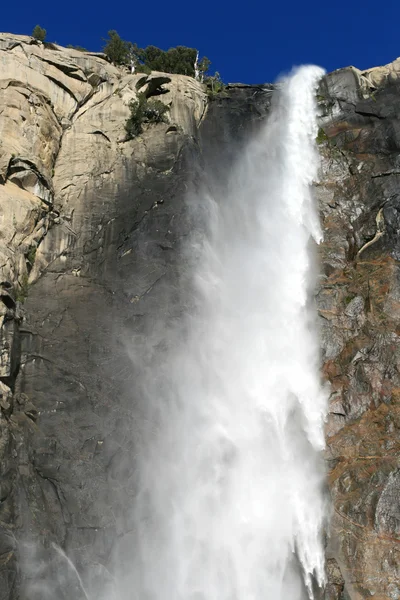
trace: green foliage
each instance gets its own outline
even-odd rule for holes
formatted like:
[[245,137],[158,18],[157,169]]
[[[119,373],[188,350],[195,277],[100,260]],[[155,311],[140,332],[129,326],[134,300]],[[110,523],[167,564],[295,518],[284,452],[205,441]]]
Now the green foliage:
[[213,97],[218,94],[225,90],[225,85],[223,82],[219,73],[215,72],[214,76],[209,76],[205,78],[205,83],[207,87],[207,92],[210,97]]
[[203,57],[198,63],[198,67],[203,79],[205,77],[211,65],[211,61],[206,57]]
[[155,123],[166,122],[166,114],[169,109],[163,102],[157,99],[147,100],[145,111],[145,119],[146,121]]
[[135,68],[135,72],[138,73],[143,73],[149,75],[152,73],[151,69],[149,66],[142,64],[137,64]]
[[166,114],[168,110],[167,106],[159,100],[156,99],[148,100],[144,94],[139,94],[138,99],[139,100],[133,101],[129,105],[131,113],[126,123],[125,127],[127,135],[127,140],[132,139],[142,133],[143,129],[142,127],[143,123],[153,123],[166,122]]
[[28,263],[28,270],[29,272],[32,268],[35,260],[37,248],[36,246],[31,246],[29,249],[29,250],[25,256]]
[[[196,49],[183,46],[173,47],[166,51],[152,45],[143,48],[139,48],[136,43],[124,41],[115,30],[110,30],[103,49],[109,60],[116,65],[122,65],[129,66],[133,64],[136,72],[141,73],[149,74],[153,71],[158,71],[176,74],[180,74],[195,77],[195,70],[194,66],[196,61],[197,53]],[[207,57],[203,57],[198,63],[199,71],[204,77],[210,66],[211,62]]]
[[316,139],[316,143],[319,145],[323,144],[324,142],[328,141],[328,137],[325,132],[321,127],[320,129],[319,127],[318,132]]
[[68,44],[67,48],[76,50],[82,52],[86,52],[89,51],[85,48],[79,45],[76,45]]
[[135,64],[139,61],[143,61],[143,54],[144,50],[138,47],[136,43],[128,42],[126,43],[128,44],[129,58],[132,59],[135,63]]
[[57,42],[51,43],[53,42],[45,42],[47,41],[43,42],[45,48],[47,49],[56,50],[56,51],[58,50],[57,46]]
[[109,38],[104,46],[103,50],[111,62],[117,65],[123,65],[129,63],[130,51],[130,45],[127,41],[122,40],[118,33],[114,30],[110,30],[108,33]]
[[149,46],[144,49],[139,51],[137,55],[139,61],[154,71],[158,71],[186,75],[194,77],[195,73],[194,69],[197,53],[196,49],[183,46],[178,46],[165,51],[155,46]]
[[32,37],[33,37],[39,41],[44,42],[47,34],[46,30],[38,25],[36,25],[32,32]]
[[144,94],[140,94],[138,100],[130,102],[129,107],[131,112],[130,116],[127,121],[125,127],[127,134],[127,139],[131,139],[142,133],[142,126],[144,119],[144,115],[145,105],[147,100]]

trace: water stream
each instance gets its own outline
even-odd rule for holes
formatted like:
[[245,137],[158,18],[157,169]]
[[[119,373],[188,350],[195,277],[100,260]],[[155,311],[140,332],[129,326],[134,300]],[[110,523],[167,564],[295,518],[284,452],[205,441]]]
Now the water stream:
[[268,120],[237,162],[224,196],[215,198],[205,194],[197,199],[208,216],[207,233],[192,239],[189,251],[197,257],[192,289],[193,307],[178,335],[173,333],[163,363],[142,388],[146,409],[141,426],[141,442],[137,459],[139,494],[134,508],[135,546],[129,559],[129,574],[121,580],[120,597],[138,600],[298,600],[313,596],[313,582],[324,583],[324,556],[321,534],[325,518],[324,477],[320,454],[324,446],[323,425],[326,401],[319,374],[319,346],[312,293],[316,271],[314,252],[322,237],[311,189],[318,174],[316,86],[324,71],[315,66],[301,67],[281,82]]

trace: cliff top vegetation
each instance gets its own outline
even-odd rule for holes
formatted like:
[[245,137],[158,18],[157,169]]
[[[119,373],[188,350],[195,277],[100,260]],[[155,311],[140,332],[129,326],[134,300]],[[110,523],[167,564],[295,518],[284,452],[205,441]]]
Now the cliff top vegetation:
[[[206,57],[199,58],[199,54],[196,49],[180,45],[164,50],[152,45],[140,49],[137,44],[122,39],[116,30],[109,30],[107,39],[103,39],[103,51],[109,61],[115,65],[130,68],[132,72],[143,72],[148,74],[152,71],[159,71],[167,73],[178,74],[194,77],[207,85],[211,96],[223,90],[223,85],[221,77],[217,71],[213,76],[209,71],[212,62]],[[37,24],[32,33],[33,37],[43,43],[46,38],[46,30]],[[82,51],[87,51],[84,47],[71,45],[67,47]]]

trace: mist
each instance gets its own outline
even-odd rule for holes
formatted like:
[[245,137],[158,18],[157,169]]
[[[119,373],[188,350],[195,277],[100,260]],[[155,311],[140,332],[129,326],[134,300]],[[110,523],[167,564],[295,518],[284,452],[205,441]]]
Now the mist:
[[[295,71],[281,82],[268,119],[235,161],[225,188],[217,193],[204,185],[202,191],[188,197],[189,210],[196,225],[184,250],[187,268],[181,283],[186,308],[185,316],[172,326],[160,321],[141,343],[132,343],[129,349],[134,371],[139,374],[135,466],[137,493],[131,510],[134,546],[119,557],[125,568],[117,579],[116,599],[233,600],[297,600],[313,597],[313,586],[324,584],[324,558],[322,530],[327,516],[321,451],[324,446],[323,424],[326,408],[326,394],[320,383],[319,350],[313,295],[316,272],[315,247],[322,237],[311,189],[318,176],[316,85],[324,71],[308,65]],[[165,342],[159,344],[161,328]]]

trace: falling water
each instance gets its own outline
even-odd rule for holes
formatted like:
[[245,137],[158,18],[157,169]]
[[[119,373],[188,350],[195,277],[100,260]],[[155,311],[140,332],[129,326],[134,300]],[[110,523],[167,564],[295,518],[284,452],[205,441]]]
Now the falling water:
[[50,545],[65,562],[68,568],[76,579],[79,589],[82,593],[85,599],[85,600],[89,600],[89,597],[79,573],[74,564],[71,560],[57,544],[53,543]]
[[314,141],[317,133],[315,91],[323,70],[314,66],[301,67],[280,84],[268,122],[239,159],[223,199],[204,195],[197,200],[208,214],[207,234],[193,238],[189,251],[196,256],[191,313],[179,335],[172,335],[163,365],[149,372],[149,379],[142,390],[146,412],[141,427],[138,462],[139,491],[134,512],[135,539],[129,576],[122,583],[121,596],[143,600],[296,600],[312,597],[313,582],[324,583],[324,565],[321,532],[324,520],[323,473],[319,454],[324,445],[323,424],[326,397],[320,383],[318,341],[314,324],[312,247],[322,239],[312,195],[312,184],[317,178],[318,156]]

